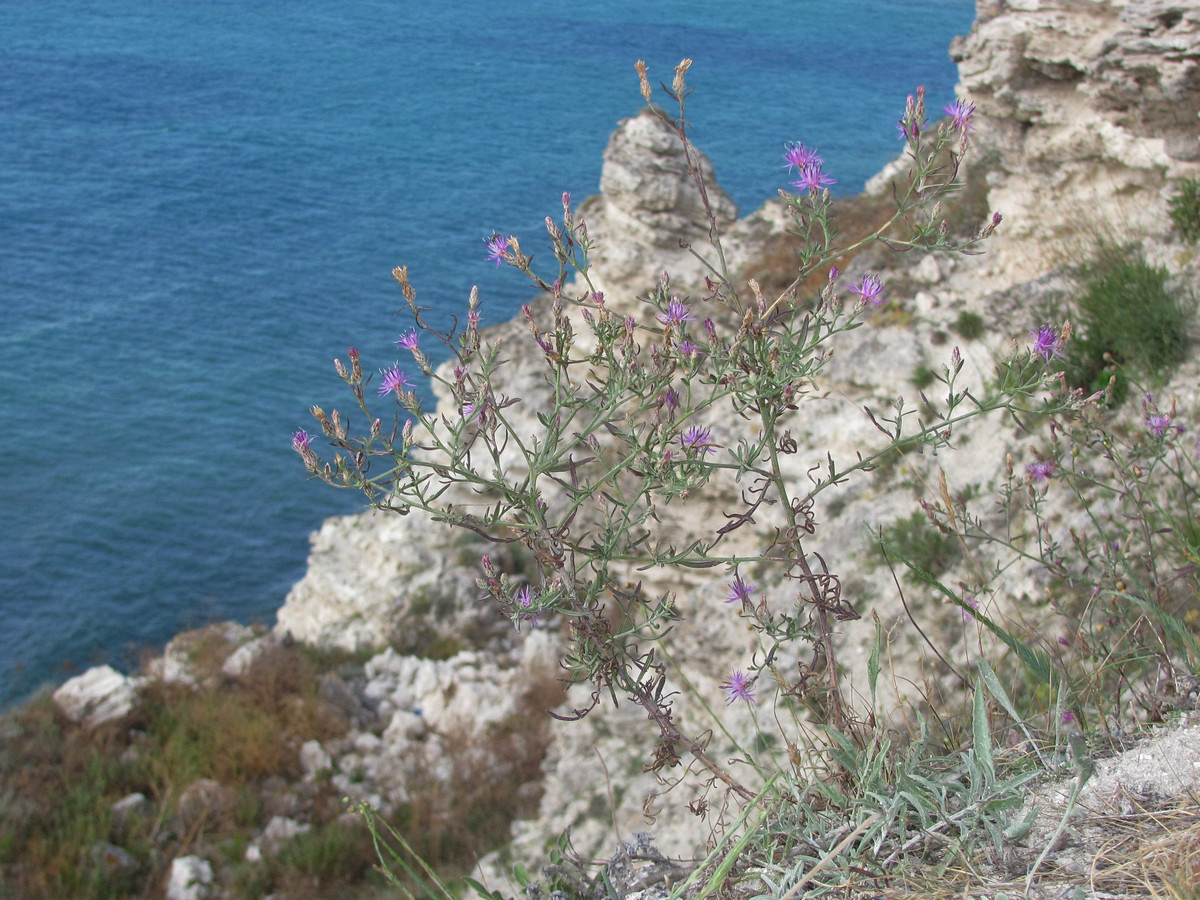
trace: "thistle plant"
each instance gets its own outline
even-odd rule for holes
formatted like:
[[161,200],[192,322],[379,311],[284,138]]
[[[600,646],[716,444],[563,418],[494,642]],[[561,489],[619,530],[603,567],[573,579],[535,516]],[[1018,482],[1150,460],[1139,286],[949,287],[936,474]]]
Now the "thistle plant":
[[[1114,414],[1102,393],[1069,416],[1051,416],[1046,440],[1034,446],[1028,463],[1009,461],[1007,478],[999,493],[1000,516],[987,514],[945,491],[939,501],[923,503],[927,516],[969,550],[977,564],[976,592],[985,593],[1017,563],[1038,574],[1045,593],[1024,603],[1032,622],[1011,621],[1007,625],[1045,661],[1052,660],[1060,694],[1067,698],[1074,721],[1113,733],[1162,718],[1194,701],[1194,673],[1200,665],[1200,641],[1196,636],[1200,590],[1200,445],[1190,434],[1175,400],[1142,391],[1140,409]],[[1043,697],[1041,703],[1046,716],[1057,715]]]
[[[464,325],[442,332],[429,325],[404,266],[393,270],[414,322],[397,343],[450,401],[441,413],[426,409],[400,364],[382,369],[376,391],[356,350],[334,364],[367,424],[366,434],[351,436],[348,417],[314,407],[313,414],[335,453],[323,461],[303,431],[292,442],[309,472],[332,485],[362,491],[375,507],[402,515],[416,509],[492,542],[522,545],[537,565],[533,584],[512,578],[483,556],[479,586],[519,630],[535,621],[566,621],[571,642],[562,664],[571,680],[592,686],[591,702],[559,718],[581,718],[605,699],[628,699],[642,707],[658,729],[659,743],[648,769],[659,772],[689,754],[716,780],[748,802],[756,795],[675,721],[672,686],[658,641],[682,619],[672,592],[649,597],[636,579],[640,570],[711,570],[727,579],[730,614],[744,617],[759,632],[761,652],[721,683],[729,703],[753,703],[768,684],[823,711],[826,723],[840,734],[856,734],[860,724],[839,680],[834,622],[860,616],[833,569],[807,546],[816,528],[812,504],[819,493],[873,468],[899,445],[950,448],[962,423],[987,413],[1046,414],[1077,406],[1081,398],[1062,389],[1040,352],[1018,351],[999,383],[982,395],[959,383],[963,361],[956,348],[936,377],[945,397],[925,398],[919,414],[899,400],[884,410],[866,410],[881,439],[848,461],[827,456],[800,485],[786,473],[785,457],[799,452],[789,430],[803,404],[814,402],[832,345],[891,299],[879,274],[870,271],[848,284],[836,264],[874,241],[896,251],[975,251],[1001,222],[997,213],[966,242],[953,239],[941,208],[957,189],[958,170],[969,151],[972,107],[962,102],[947,108],[949,121],[930,127],[922,88],[909,97],[898,125],[910,165],[908,177],[894,187],[895,214],[875,232],[844,240],[830,214],[829,176],[817,151],[798,142],[784,149],[795,192],[781,191],[797,244],[797,276],[780,294],[766,297],[753,279],[741,284],[732,277],[686,120],[688,59],[663,88],[679,116],[651,108],[679,140],[709,220],[708,247],[692,250],[708,269],[704,296],[682,296],[665,271],[636,314],[596,290],[589,273],[593,242],[564,193],[560,220],[545,219],[552,259],[550,272],[537,269],[518,236],[495,234],[485,242],[487,259],[523,274],[543,300],[521,309],[529,334],[525,347],[504,346],[479,330],[480,295],[472,289]],[[504,387],[507,353],[536,355],[549,395],[532,430],[518,418],[524,400]],[[734,484],[737,495],[719,523],[683,533],[663,520],[686,517],[690,503]],[[775,566],[794,586],[794,603],[772,607],[743,574],[751,567]],[[791,678],[774,667],[782,650],[811,658]],[[436,368],[420,344],[423,339],[439,343],[448,362]],[[799,293],[815,272],[825,273],[815,299]],[[652,91],[643,62],[637,68],[643,98],[650,104]]]

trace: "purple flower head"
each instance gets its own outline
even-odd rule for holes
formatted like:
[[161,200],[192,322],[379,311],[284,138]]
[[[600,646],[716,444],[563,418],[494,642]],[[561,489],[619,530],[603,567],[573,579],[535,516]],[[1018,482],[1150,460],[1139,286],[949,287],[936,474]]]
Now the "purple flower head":
[[526,584],[516,591],[513,596],[514,604],[514,617],[519,622],[527,622],[532,625],[536,625],[540,617],[539,613],[533,609],[536,598],[530,586]]
[[660,409],[664,409],[668,414],[674,413],[680,405],[680,398],[678,392],[673,388],[668,388],[659,399],[659,405]]
[[731,704],[737,700],[741,700],[749,704],[756,703],[752,690],[755,678],[746,676],[742,671],[737,670],[719,686],[726,692],[726,704]]
[[822,173],[822,165],[819,161],[804,166],[800,171],[799,179],[790,183],[798,192],[819,190],[829,185],[836,183],[836,180]]
[[381,397],[393,392],[398,395],[411,388],[415,385],[408,381],[404,373],[399,369],[398,364],[383,372],[383,377],[377,392]]
[[305,430],[301,429],[294,434],[292,440],[292,449],[297,452],[303,454],[311,450],[310,445],[311,438]]
[[1026,465],[1026,470],[1031,480],[1035,482],[1045,482],[1054,474],[1056,467],[1055,463],[1051,461],[1037,461]]
[[1034,341],[1031,353],[1042,356],[1048,362],[1055,358],[1061,358],[1063,342],[1059,335],[1052,326],[1047,324],[1042,326],[1036,331],[1028,332]]
[[1074,713],[1070,711],[1064,711],[1061,716],[1061,722],[1064,724],[1070,724],[1076,721],[1076,717]]
[[960,608],[961,616],[964,621],[975,618],[974,611],[978,611],[978,602],[976,598],[972,597],[968,597],[964,599],[965,607]]
[[976,108],[974,104],[961,100],[957,100],[942,109],[952,120],[953,125],[961,134],[965,134],[973,128],[971,120]]
[[702,352],[698,345],[688,340],[682,340],[677,345],[677,349],[680,355],[689,359],[696,354]]
[[694,317],[689,316],[690,306],[684,303],[677,298],[672,298],[668,304],[667,310],[657,316],[658,320],[665,325],[673,325],[677,326],[687,321],[696,321]]
[[488,251],[488,260],[494,260],[497,266],[501,265],[504,261],[504,255],[509,249],[509,238],[496,233],[490,238],[484,240]]
[[800,171],[812,165],[820,166],[824,163],[815,148],[810,149],[805,147],[802,143],[795,142],[787,145],[784,157],[786,161],[785,168],[795,168]]
[[863,276],[859,283],[850,287],[849,291],[859,295],[863,303],[869,303],[875,306],[881,306],[886,302],[882,295],[882,285],[877,275],[868,274]]
[[487,414],[490,404],[489,399],[485,394],[477,400],[464,403],[461,408],[461,415],[465,421],[469,421],[477,415],[482,417]]
[[1152,433],[1156,437],[1163,437],[1170,427],[1172,421],[1170,416],[1162,413],[1154,413],[1146,417],[1146,426]]
[[740,602],[745,608],[751,605],[751,593],[757,590],[757,584],[749,583],[744,582],[740,575],[735,577],[734,581],[730,585],[726,603]]
[[415,329],[412,329],[400,335],[395,342],[398,347],[412,351],[417,349],[420,335]]
[[683,448],[690,453],[696,453],[701,454],[714,452],[711,431],[708,427],[693,425],[686,430],[680,437],[680,442]]

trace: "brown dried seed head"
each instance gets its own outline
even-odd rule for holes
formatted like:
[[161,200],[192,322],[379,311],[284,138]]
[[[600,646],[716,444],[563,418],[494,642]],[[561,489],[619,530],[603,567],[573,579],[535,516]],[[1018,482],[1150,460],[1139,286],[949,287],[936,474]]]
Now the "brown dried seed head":
[[676,95],[681,95],[685,87],[685,75],[692,63],[692,59],[686,57],[676,66],[672,89]]
[[635,64],[635,68],[639,76],[641,93],[645,101],[649,103],[651,99],[651,89],[646,72],[646,63],[642,60],[638,60]]

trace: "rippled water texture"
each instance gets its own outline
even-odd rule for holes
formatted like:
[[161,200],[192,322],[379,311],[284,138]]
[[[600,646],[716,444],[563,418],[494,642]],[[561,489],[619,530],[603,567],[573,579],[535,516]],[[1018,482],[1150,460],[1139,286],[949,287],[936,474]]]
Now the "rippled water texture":
[[507,319],[525,298],[519,278],[484,264],[481,239],[493,231],[535,235],[567,189],[579,200],[597,190],[603,148],[616,123],[642,105],[632,64],[640,56],[666,81],[679,57],[692,56],[694,137],[745,214],[786,184],[780,164],[785,140],[818,145],[841,190],[852,191],[899,150],[893,125],[911,88],[925,82],[937,107],[951,99],[956,73],[945,52],[951,36],[969,30],[974,4],[966,0],[798,0],[737,5],[714,2],[527,3],[243,2],[0,0],[0,411],[3,415],[0,492],[0,704],[97,661],[128,663],[183,628],[222,618],[268,622],[303,569],[308,535],[328,515],[359,509],[358,499],[306,481],[288,440],[312,403],[345,404],[330,361],[354,342],[372,369],[394,361],[400,296],[388,272],[406,262],[423,301],[446,315],[461,310],[471,283],[480,284],[487,320]]

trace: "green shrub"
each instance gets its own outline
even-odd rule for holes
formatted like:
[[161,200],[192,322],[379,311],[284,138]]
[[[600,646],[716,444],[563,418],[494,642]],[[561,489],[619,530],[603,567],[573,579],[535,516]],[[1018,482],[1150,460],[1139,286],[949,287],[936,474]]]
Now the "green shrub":
[[967,310],[962,310],[951,326],[952,330],[966,341],[976,340],[982,337],[986,331],[984,320],[980,314]]
[[1200,180],[1185,177],[1178,184],[1176,193],[1169,202],[1169,215],[1186,242],[1194,244],[1200,239]]
[[[1107,238],[1099,238],[1091,258],[1073,271],[1079,291],[1073,303],[1078,335],[1067,347],[1066,377],[1070,385],[1094,392],[1107,386],[1115,365],[1155,381],[1161,378],[1185,358],[1190,341],[1189,330],[1195,311],[1195,301],[1170,285],[1167,271],[1146,261],[1140,250],[1132,245],[1121,245]],[[1122,397],[1126,389],[1123,377],[1117,387]]]
[[883,539],[901,556],[903,561],[921,567],[936,578],[955,565],[962,557],[961,546],[954,535],[944,533],[931,525],[926,516],[918,511],[882,529]]

